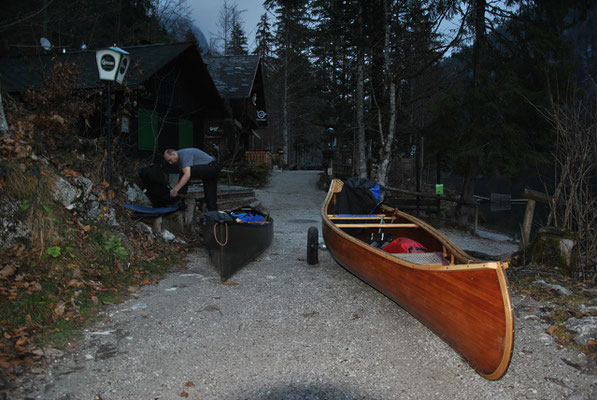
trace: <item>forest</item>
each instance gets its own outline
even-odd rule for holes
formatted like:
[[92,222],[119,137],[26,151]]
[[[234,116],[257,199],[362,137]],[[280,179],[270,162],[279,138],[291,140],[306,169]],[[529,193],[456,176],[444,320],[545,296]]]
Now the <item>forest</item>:
[[[0,56],[40,51],[39,39],[44,36],[58,49],[96,48],[114,43],[122,45],[196,40],[204,55],[259,54],[265,66],[269,124],[262,145],[266,150],[283,152],[285,166],[333,160],[334,167],[351,175],[372,178],[383,184],[390,183],[391,172],[404,159],[415,160],[417,190],[424,179],[423,171],[448,172],[461,177],[460,200],[472,204],[476,177],[504,176],[517,178],[539,174],[545,192],[551,196],[550,224],[582,232],[584,237],[593,236],[597,216],[596,181],[595,85],[596,1],[518,0],[264,0],[265,11],[256,27],[244,26],[242,2],[225,1],[219,13],[219,31],[208,44],[191,19],[191,3],[186,0],[88,0],[73,2],[62,0],[28,0],[3,3],[0,15]],[[470,218],[470,208],[464,207],[457,212],[461,223]],[[249,47],[246,32],[255,29],[255,43]],[[594,240],[589,253],[597,251]]]

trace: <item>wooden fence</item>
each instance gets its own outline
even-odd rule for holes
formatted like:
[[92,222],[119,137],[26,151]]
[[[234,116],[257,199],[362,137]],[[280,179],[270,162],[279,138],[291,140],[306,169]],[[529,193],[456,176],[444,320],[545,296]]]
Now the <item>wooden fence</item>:
[[272,154],[267,151],[245,151],[245,158],[248,163],[255,164],[261,163],[263,164],[272,165]]

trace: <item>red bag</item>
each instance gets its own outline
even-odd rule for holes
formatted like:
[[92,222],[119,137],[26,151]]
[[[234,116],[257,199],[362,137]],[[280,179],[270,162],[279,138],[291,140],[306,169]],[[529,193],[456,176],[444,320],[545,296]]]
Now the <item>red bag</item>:
[[428,252],[426,248],[421,244],[409,238],[399,237],[383,247],[383,250],[390,253],[424,253]]

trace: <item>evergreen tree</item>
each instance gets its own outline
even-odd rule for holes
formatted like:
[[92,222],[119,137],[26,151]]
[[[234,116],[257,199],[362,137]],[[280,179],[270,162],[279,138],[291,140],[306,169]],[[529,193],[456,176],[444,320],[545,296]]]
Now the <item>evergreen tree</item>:
[[241,55],[248,54],[247,47],[247,39],[243,30],[238,21],[235,21],[232,28],[230,39],[226,53],[228,55]]
[[267,61],[273,56],[273,43],[274,39],[271,30],[271,26],[268,19],[267,12],[261,15],[258,25],[255,37],[256,41],[256,46],[253,53],[259,55],[264,61],[267,65]]
[[309,153],[308,148],[312,147],[314,141],[310,137],[316,130],[311,126],[316,94],[313,84],[312,68],[310,60],[310,41],[312,36],[309,21],[308,8],[309,0],[266,0],[263,5],[277,16],[275,25],[274,44],[274,53],[276,57],[272,64],[272,85],[278,88],[272,102],[278,105],[279,109],[270,114],[272,123],[278,126],[272,127],[282,133],[283,142],[282,147],[284,154],[284,164],[288,165],[292,160],[300,164],[304,155]]

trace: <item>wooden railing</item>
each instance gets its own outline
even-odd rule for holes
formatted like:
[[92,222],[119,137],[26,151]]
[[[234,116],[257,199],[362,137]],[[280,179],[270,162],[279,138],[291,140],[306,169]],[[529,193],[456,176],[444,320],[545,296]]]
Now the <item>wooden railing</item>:
[[245,158],[248,163],[254,164],[261,163],[271,165],[272,163],[272,155],[270,152],[266,151],[246,151],[245,154]]

